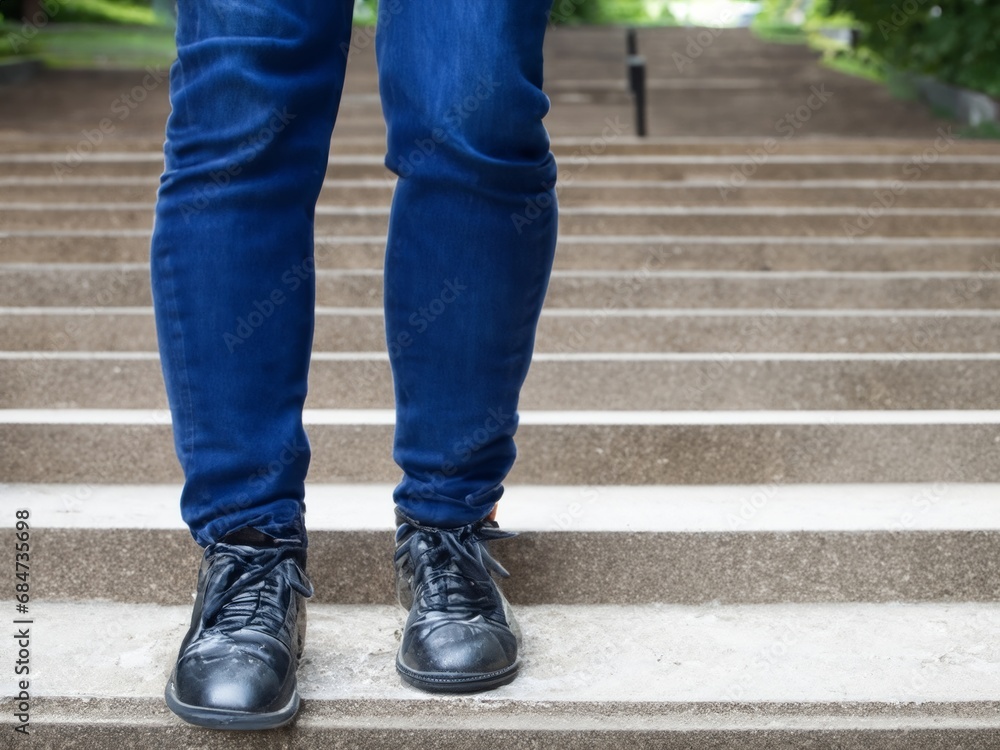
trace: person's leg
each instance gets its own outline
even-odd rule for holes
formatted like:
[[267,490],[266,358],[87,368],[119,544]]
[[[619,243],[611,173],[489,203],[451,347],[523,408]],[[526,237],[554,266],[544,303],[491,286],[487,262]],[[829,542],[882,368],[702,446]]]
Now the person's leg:
[[168,121],[164,171],[158,196],[151,255],[153,297],[161,357],[173,422],[175,445],[186,477],[180,507],[196,541],[203,547],[246,525],[278,537],[306,540],[302,522],[304,481],[311,454],[301,420],[313,332],[314,284],[312,239],[314,206],[325,175],[331,132],[343,84],[346,56],[340,46],[349,42],[352,0],[268,0],[252,4],[230,0],[180,0],[177,32],[178,58],[171,71],[171,114]]
[[385,266],[386,332],[396,396],[395,459],[405,474],[394,494],[398,516],[396,567],[400,602],[410,611],[396,665],[405,682],[427,690],[462,692],[493,688],[512,680],[518,668],[516,625],[490,573],[503,573],[483,548],[489,540],[505,537],[488,518],[502,492],[502,483],[514,461],[518,395],[530,363],[535,333],[552,266],[557,226],[555,191],[556,168],[542,120],[550,105],[542,90],[542,45],[548,18],[549,0],[470,2],[463,0],[389,0],[377,41],[381,91],[388,129],[387,166],[399,176],[392,208]]
[[295,670],[304,641],[304,599],[313,592],[305,572],[304,482],[310,454],[301,419],[313,331],[314,282],[312,244],[314,206],[325,174],[331,132],[343,84],[353,2],[349,0],[264,0],[255,4],[226,0],[178,0],[178,58],[171,71],[171,114],[168,121],[164,172],[158,197],[151,254],[153,296],[161,359],[172,415],[176,449],[185,475],[180,508],[194,538],[205,550],[192,620],[165,693],[169,707],[188,722],[220,728],[255,729],[281,725],[293,717],[298,707]]
[[556,168],[542,119],[550,106],[542,85],[542,44],[548,16],[549,0],[470,2],[463,0],[395,0],[398,12],[386,16],[377,41],[381,91],[388,129],[387,166],[399,175],[392,208],[385,264],[385,309],[387,340],[395,384],[396,414],[394,457],[405,474],[393,497],[402,512],[416,521],[439,526],[460,526],[486,517],[502,492],[501,482],[513,464],[518,395],[530,362],[536,326],[548,282],[555,247],[557,216],[554,188]]

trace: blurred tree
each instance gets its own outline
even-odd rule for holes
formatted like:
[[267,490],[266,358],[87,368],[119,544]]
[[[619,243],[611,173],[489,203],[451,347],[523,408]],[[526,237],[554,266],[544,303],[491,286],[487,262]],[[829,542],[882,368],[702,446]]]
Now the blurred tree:
[[827,0],[829,13],[846,13],[853,18],[860,33],[860,45],[869,51],[887,66],[899,70],[926,74],[956,85],[1000,96],[1000,2],[994,0],[902,0]]
[[[622,23],[645,23],[666,22],[672,20],[667,5],[667,0],[554,0],[552,11],[552,19],[554,23],[580,23],[599,24]],[[377,0],[356,0],[355,21],[362,23],[375,22],[377,8]]]

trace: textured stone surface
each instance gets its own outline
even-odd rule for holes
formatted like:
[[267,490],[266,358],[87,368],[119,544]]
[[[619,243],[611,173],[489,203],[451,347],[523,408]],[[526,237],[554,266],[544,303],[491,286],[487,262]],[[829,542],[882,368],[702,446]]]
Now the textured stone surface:
[[[520,396],[523,409],[1000,409],[1000,394],[996,387],[998,360],[992,357],[977,359],[901,359],[889,357],[800,360],[763,356],[733,359],[710,356],[655,361],[576,359],[566,361],[550,360],[542,353],[535,358]],[[0,408],[166,409],[167,403],[158,358],[145,358],[54,359],[25,354],[23,359],[0,358]],[[310,368],[308,407],[346,409],[393,408],[392,381],[387,358],[376,356],[343,361],[315,357]]]
[[[998,730],[995,697],[1000,686],[1000,656],[990,637],[1000,623],[998,605],[947,604],[582,607],[518,607],[518,615],[525,633],[522,674],[513,684],[487,694],[465,698],[431,697],[401,685],[392,667],[403,610],[394,607],[312,606],[306,655],[300,670],[304,709],[295,725],[277,732],[237,735],[242,747],[317,746],[409,740],[447,747],[487,737],[506,746],[601,746],[640,742],[651,747],[682,741],[706,747],[796,747],[801,741],[855,741],[863,747],[949,747],[944,740],[985,748]],[[153,730],[170,733],[172,747],[204,747],[205,739],[227,748],[234,737],[194,730],[165,712],[160,695],[189,614],[187,606],[39,603],[36,607],[34,691],[36,732],[43,742],[65,740],[85,725],[91,748],[108,741],[138,743]]]
[[[727,532],[643,532],[527,531],[493,550],[512,576],[503,587],[514,604],[587,604],[837,602],[920,602],[1000,601],[1000,563],[997,559],[1000,531],[913,531],[903,534],[902,529],[873,531]],[[45,599],[98,599],[140,603],[187,604],[194,590],[200,551],[186,530],[106,529],[38,529],[34,533],[34,597]],[[391,530],[311,531],[309,569],[316,586],[316,602],[346,604],[383,604],[393,602]],[[12,534],[4,532],[0,538],[12,540]]]
[[[874,191],[892,190],[892,180],[845,182],[813,180],[789,182],[748,181],[741,187],[729,187],[716,181],[690,182],[586,181],[585,176],[560,188],[559,201],[563,208],[615,205],[636,206],[688,205],[693,206],[727,205],[732,206],[868,206],[872,201]],[[0,179],[0,200],[3,204],[44,202],[85,205],[95,209],[110,203],[153,204],[157,185],[155,178],[77,178]],[[897,207],[958,208],[1000,208],[1000,182],[978,180],[967,182],[917,182],[899,195],[895,203]],[[331,180],[323,187],[318,206],[389,206],[394,184],[386,180]],[[378,154],[385,146],[381,143],[371,143],[371,154]],[[556,148],[557,158],[563,154]]]
[[[517,538],[494,545],[493,551],[513,575],[503,585],[514,603],[573,603],[894,601],[996,601],[1000,596],[996,550],[1000,525],[996,485],[939,483],[923,485],[806,485],[558,487],[508,485],[499,516],[504,527],[521,533]],[[179,486],[70,485],[0,486],[11,506],[30,509],[34,531],[34,595],[46,599],[99,599],[170,604],[189,603],[200,552],[179,519]],[[368,604],[391,602],[391,485],[309,485],[307,492],[310,563],[319,602]],[[12,542],[12,530],[0,535]]]
[[[199,551],[176,517],[177,486],[121,488],[100,523],[88,523],[79,509],[109,482],[180,481],[167,425],[0,425],[0,479],[69,483],[52,491],[58,511],[3,486],[0,503],[26,503],[34,510],[33,748],[311,748],[403,747],[610,748],[995,748],[1000,743],[996,485],[966,486],[971,478],[997,479],[997,424],[876,424],[902,408],[996,409],[996,359],[934,358],[934,353],[1000,352],[998,313],[961,309],[994,306],[1000,257],[996,216],[1000,143],[958,142],[935,148],[942,124],[918,103],[895,100],[879,85],[831,72],[802,46],[761,44],[744,31],[714,33],[689,66],[676,61],[702,29],[641,30],[641,52],[648,57],[652,132],[680,138],[633,140],[620,29],[552,29],[546,81],[566,211],[552,291],[537,339],[541,355],[625,354],[599,363],[539,357],[525,390],[524,409],[740,409],[717,424],[599,424],[525,424],[500,520],[526,533],[496,548],[514,575],[507,586],[528,635],[522,678],[495,694],[440,700],[401,687],[391,666],[402,615],[391,599],[389,494],[399,471],[389,460],[389,424],[313,425],[314,479],[381,480],[383,485],[352,489],[368,501],[361,516],[313,526],[310,567],[318,585],[302,679],[305,707],[296,725],[276,732],[229,735],[185,727],[162,706],[162,688],[187,621]],[[0,305],[79,305],[79,310],[0,310],[0,350],[151,353],[155,346],[144,276],[167,93],[160,87],[61,183],[53,183],[53,167],[145,72],[43,72],[31,87],[5,87],[0,122],[0,220],[0,263],[77,264],[76,269],[5,269]],[[319,217],[318,267],[371,272],[350,277],[319,274],[322,304],[366,305],[369,311],[319,310],[315,352],[385,352],[377,285],[391,177],[382,166],[384,139],[370,36],[358,30]],[[164,406],[156,358],[52,360],[0,359],[0,408]],[[311,406],[388,407],[386,360],[350,362],[316,358]],[[756,424],[752,409],[866,409],[873,424]],[[843,226],[916,168],[921,171],[863,237],[847,237]],[[646,277],[638,294],[616,295],[614,279],[646,270],[761,272],[755,276]],[[807,101],[816,86],[832,95],[785,139],[780,123]],[[912,272],[909,277],[783,278],[774,271]],[[745,356],[766,353],[876,353],[881,359],[789,360]],[[79,263],[139,263],[127,280]],[[701,360],[651,361],[642,354],[708,352]],[[317,519],[324,495],[312,488],[309,519]],[[934,482],[923,487],[882,485],[891,478]],[[563,488],[534,489],[524,482],[566,482]],[[803,490],[786,483],[805,480],[832,483]],[[699,310],[633,311],[636,304]],[[143,305],[111,312],[96,305]],[[870,307],[910,309],[872,315]]]
[[[996,459],[1000,438],[1000,424],[843,424],[816,422],[798,424],[683,424],[661,425],[625,424],[522,424],[518,431],[519,460],[510,475],[510,483],[583,484],[709,484],[788,482],[1000,482],[1000,466]],[[8,482],[77,482],[92,483],[177,482],[181,479],[168,424],[148,425],[79,424],[1,424],[0,442],[7,447],[0,459],[0,473]],[[392,424],[313,425],[307,427],[312,448],[311,478],[324,482],[397,482],[400,472],[391,459]]]
[[[800,311],[775,308],[743,311],[723,310],[629,310],[620,305],[603,310],[544,310],[539,324],[535,350],[539,352],[580,353],[718,352],[722,354],[748,352],[815,352],[894,353],[905,359],[907,355],[940,352],[971,353],[1000,351],[1000,314],[996,311]],[[152,311],[146,308],[110,309],[88,307],[76,310],[7,309],[0,320],[0,351],[156,351]],[[314,352],[384,352],[386,346],[381,312],[375,307],[367,311],[317,310]]]
[[[554,271],[546,297],[546,308],[603,309],[607,308],[702,309],[918,309],[967,310],[1000,308],[1000,273],[897,275],[882,273],[711,272],[661,270],[652,260],[638,271]],[[0,268],[0,296],[8,306],[70,306],[131,307],[151,305],[150,276],[147,265],[83,265],[71,264],[64,266],[38,265],[13,265]],[[353,308],[382,306],[383,277],[381,270],[320,270],[315,275],[317,306]],[[471,298],[460,295],[454,304],[457,311]],[[463,279],[453,280],[464,287]]]
[[[989,238],[858,238],[799,236],[748,238],[740,236],[687,236],[668,235],[661,237],[561,236],[555,259],[556,270],[633,270],[645,267],[667,270],[792,271],[943,271],[975,273],[1000,267],[1000,241]],[[149,232],[137,230],[109,230],[81,233],[54,230],[40,232],[0,233],[0,263],[71,263],[116,262],[147,263],[149,252]],[[315,258],[320,269],[381,269],[385,247],[384,237],[345,238],[323,234],[316,238]]]
[[[519,401],[523,409],[716,409],[727,410],[808,409],[1000,409],[1000,356],[970,355],[957,359],[894,358],[890,355],[859,358],[854,355],[823,357],[811,360],[770,355],[745,355],[739,358],[714,355],[651,359],[588,358],[561,360],[542,353],[535,357]],[[27,352],[19,358],[0,357],[0,408],[166,408],[167,402],[158,358],[152,352],[143,358],[110,354],[83,359],[46,357]],[[309,408],[393,408],[393,392],[388,357],[373,355],[342,360],[315,355],[310,367]]]

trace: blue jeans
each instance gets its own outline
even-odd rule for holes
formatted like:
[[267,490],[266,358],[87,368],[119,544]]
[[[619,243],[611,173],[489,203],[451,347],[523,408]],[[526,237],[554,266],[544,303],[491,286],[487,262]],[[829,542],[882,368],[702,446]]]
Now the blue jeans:
[[[315,204],[323,181],[345,73],[353,0],[179,0],[178,58],[171,70],[171,103],[151,253],[153,298],[161,359],[173,421],[175,445],[185,476],[180,510],[198,544],[207,545],[244,526],[305,543],[304,485],[311,454],[302,419],[314,325],[313,225]],[[398,176],[391,212],[384,271],[386,334],[397,404],[393,456],[403,475],[392,497],[404,514],[424,524],[446,527],[471,523],[490,513],[515,458],[518,395],[530,362],[538,319],[549,279],[556,238],[555,166],[542,120],[550,104],[542,91],[542,46],[550,0],[382,0],[376,43],[382,100],[388,131],[386,166]]]

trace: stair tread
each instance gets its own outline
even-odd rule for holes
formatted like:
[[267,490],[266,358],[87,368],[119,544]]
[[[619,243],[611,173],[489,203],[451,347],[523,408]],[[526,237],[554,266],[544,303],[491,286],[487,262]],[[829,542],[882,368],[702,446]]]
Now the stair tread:
[[[518,531],[627,532],[632,533],[894,531],[961,531],[1000,529],[1000,483],[889,483],[885,484],[800,484],[593,486],[555,485],[511,485],[503,496],[501,520],[504,527]],[[87,487],[85,491],[73,484],[0,484],[0,493],[11,507],[30,508],[34,528],[73,529],[185,529],[178,508],[181,484],[106,484]],[[390,530],[394,524],[391,509],[392,483],[357,484],[308,483],[306,493],[310,533]]]
[[[513,684],[483,696],[462,700],[463,707],[493,703],[536,704],[595,702],[672,704],[721,703],[779,704],[940,702],[973,704],[1000,696],[1000,603],[849,603],[845,604],[521,606],[515,610],[526,636],[521,676]],[[190,607],[88,602],[32,602],[32,679],[36,697],[107,697],[137,699],[159,698],[190,615]],[[299,672],[302,695],[308,701],[373,700],[439,702],[400,684],[392,667],[404,610],[388,605],[310,605],[307,651]]]

